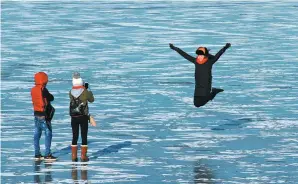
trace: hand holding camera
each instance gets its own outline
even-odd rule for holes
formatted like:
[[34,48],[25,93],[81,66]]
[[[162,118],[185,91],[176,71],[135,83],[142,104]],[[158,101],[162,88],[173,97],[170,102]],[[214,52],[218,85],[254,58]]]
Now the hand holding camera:
[[84,86],[87,90],[89,86],[89,83],[85,82],[84,85]]

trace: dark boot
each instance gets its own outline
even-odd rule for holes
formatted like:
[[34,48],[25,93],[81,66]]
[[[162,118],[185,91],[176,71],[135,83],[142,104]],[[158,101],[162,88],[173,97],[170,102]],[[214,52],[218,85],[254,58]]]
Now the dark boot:
[[210,94],[209,100],[211,100],[212,101],[217,94],[224,91],[223,89],[217,88],[212,88],[212,90]]
[[71,145],[72,155],[72,160],[73,162],[77,162],[78,161],[77,156],[77,145]]
[[223,89],[217,88],[212,88],[212,92],[214,92],[215,94],[225,91]]
[[82,162],[86,162],[90,160],[89,159],[87,156],[87,152],[88,146],[86,145],[82,145],[81,148],[81,160]]

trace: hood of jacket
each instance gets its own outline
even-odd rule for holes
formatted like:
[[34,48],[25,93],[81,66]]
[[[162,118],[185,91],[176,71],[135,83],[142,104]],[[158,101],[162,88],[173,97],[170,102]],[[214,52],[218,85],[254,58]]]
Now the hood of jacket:
[[76,98],[77,98],[84,92],[84,88],[80,88],[78,89],[72,89],[71,91],[71,95],[75,97]]
[[46,73],[42,72],[37,72],[39,73],[36,73],[34,77],[35,83],[36,85],[40,85],[45,86],[48,82],[48,75]]

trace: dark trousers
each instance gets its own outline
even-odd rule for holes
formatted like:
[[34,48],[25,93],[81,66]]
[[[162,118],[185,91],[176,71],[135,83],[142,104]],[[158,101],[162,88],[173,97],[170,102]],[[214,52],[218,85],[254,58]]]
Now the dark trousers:
[[88,123],[89,119],[88,116],[80,116],[76,117],[72,117],[71,120],[72,132],[73,134],[72,145],[77,145],[79,134],[79,129],[81,129],[81,133],[82,145],[87,145],[87,141],[88,127]]
[[217,92],[212,92],[208,95],[204,96],[194,96],[194,106],[196,107],[200,107],[205,105],[208,101],[213,100],[214,97],[216,96]]

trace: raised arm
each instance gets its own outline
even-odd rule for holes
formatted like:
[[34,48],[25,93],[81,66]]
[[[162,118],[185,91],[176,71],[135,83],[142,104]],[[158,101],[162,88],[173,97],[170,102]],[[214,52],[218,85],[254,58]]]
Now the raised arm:
[[193,57],[188,54],[179,48],[174,46],[174,45],[170,43],[169,45],[171,49],[176,51],[177,52],[183,57],[189,61],[193,63],[195,63],[196,59],[196,58]]
[[221,56],[231,45],[230,43],[226,43],[226,45],[214,56],[213,60],[214,64]]
[[86,90],[87,94],[87,100],[92,103],[93,101],[94,103],[94,96],[92,92],[93,91],[90,91]]

